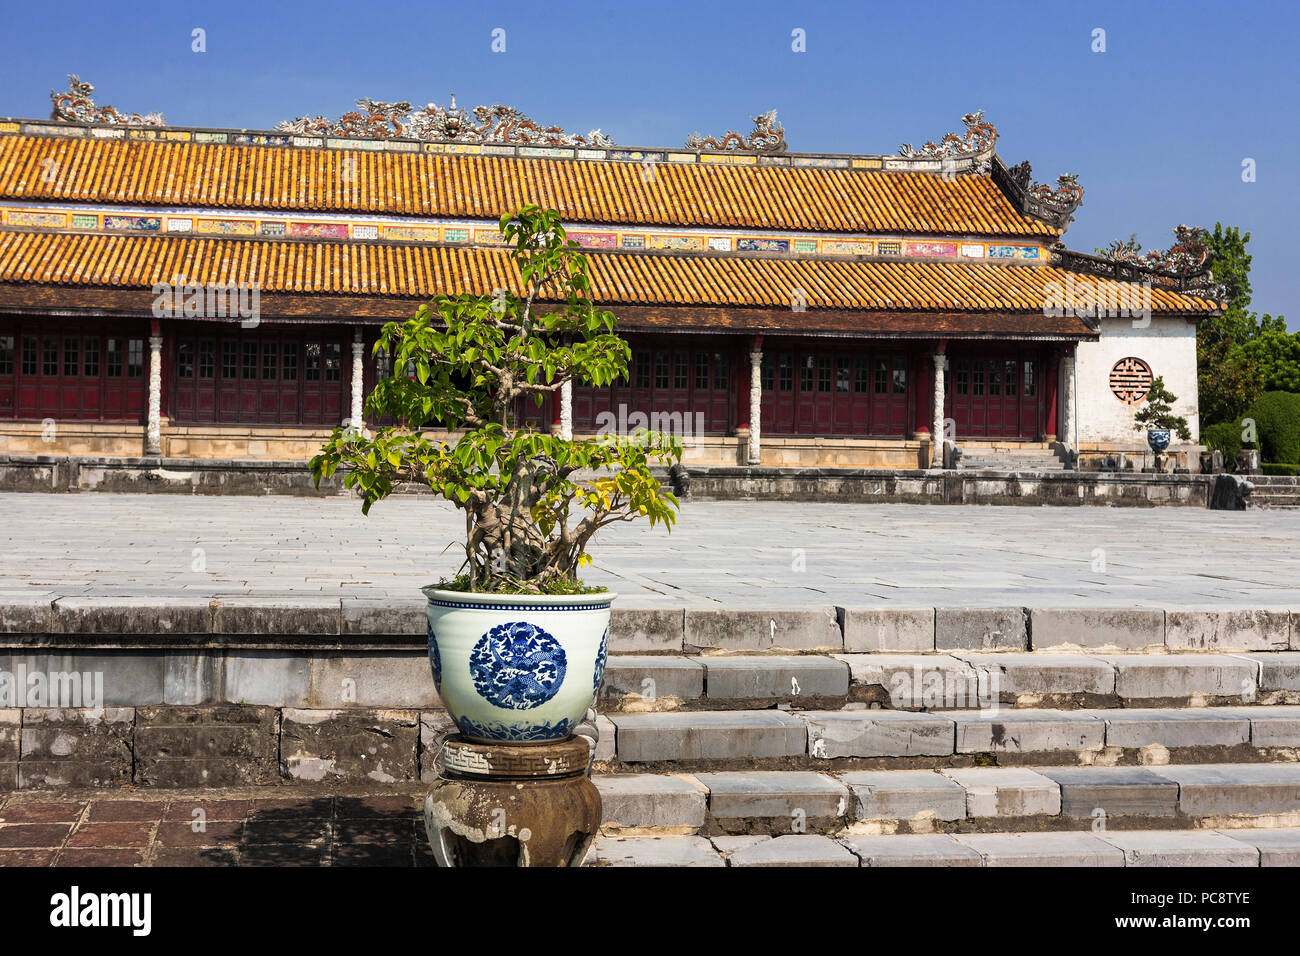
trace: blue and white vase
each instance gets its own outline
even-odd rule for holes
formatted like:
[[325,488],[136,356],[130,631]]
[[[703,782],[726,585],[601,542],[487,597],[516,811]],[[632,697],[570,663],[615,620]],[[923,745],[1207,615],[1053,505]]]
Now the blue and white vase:
[[422,589],[427,598],[428,648],[433,677],[444,705],[463,736],[477,741],[522,743],[556,741],[569,737],[584,718],[599,688],[606,660],[613,592],[558,596],[477,594],[429,588]]
[[1148,443],[1151,449],[1157,453],[1163,451],[1169,447],[1171,440],[1171,431],[1168,429],[1148,429],[1147,434]]

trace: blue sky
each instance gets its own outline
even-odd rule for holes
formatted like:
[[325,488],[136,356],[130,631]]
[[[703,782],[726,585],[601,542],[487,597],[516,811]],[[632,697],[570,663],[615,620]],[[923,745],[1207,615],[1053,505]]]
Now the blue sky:
[[[262,128],[304,114],[337,116],[364,94],[380,100],[445,103],[453,91],[462,107],[501,101],[543,122],[581,133],[598,126],[622,145],[677,146],[696,129],[706,135],[750,128],[749,116],[776,107],[792,151],[886,153],[960,129],[960,115],[981,108],[1000,131],[999,152],[1010,163],[1029,158],[1038,181],[1051,182],[1062,172],[1078,173],[1086,195],[1066,242],[1083,251],[1135,232],[1145,248],[1168,246],[1174,224],[1235,224],[1252,233],[1254,309],[1287,315],[1293,329],[1300,328],[1300,272],[1291,263],[1300,203],[1300,131],[1292,107],[1300,98],[1300,3],[1131,0],[1088,4],[936,2],[932,3],[620,2],[279,2],[63,2],[54,7],[7,1],[2,17],[7,40],[0,64],[0,115],[45,117],[50,87],[64,90],[69,71],[95,84],[98,101],[133,111],[160,110],[173,125]],[[207,53],[191,52],[193,29],[206,30]],[[491,52],[493,29],[505,29],[505,53]],[[1256,182],[1242,182],[1242,161],[1255,160]],[[1092,52],[1094,29],[1105,29],[1106,52]],[[806,52],[793,52],[791,33],[805,30]]]

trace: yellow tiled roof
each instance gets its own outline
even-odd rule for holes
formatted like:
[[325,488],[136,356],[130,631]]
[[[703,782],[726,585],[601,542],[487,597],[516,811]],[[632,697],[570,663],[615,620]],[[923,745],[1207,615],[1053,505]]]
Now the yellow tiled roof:
[[[237,282],[256,283],[263,292],[409,297],[413,299],[463,292],[487,295],[499,288],[519,289],[517,272],[505,249],[342,242],[314,242],[87,235],[0,231],[0,282],[146,289],[157,283],[180,281],[201,284]],[[1091,284],[1095,296],[1116,296],[1124,284],[1045,266],[996,265],[991,263],[792,260],[727,256],[618,253],[590,253],[594,294],[602,304],[661,304],[788,308],[801,292],[809,309],[917,311],[1005,311],[1041,314],[1050,283]],[[1151,310],[1165,314],[1213,312],[1216,303],[1157,287],[1151,292]]]
[[836,233],[875,232],[914,235],[1053,237],[1060,231],[1018,212],[989,176],[786,167],[657,163],[651,173],[641,163],[467,155],[85,139],[16,135],[0,137],[0,199],[224,208],[365,213],[426,217],[496,218],[529,202],[558,210],[566,222],[795,230]]

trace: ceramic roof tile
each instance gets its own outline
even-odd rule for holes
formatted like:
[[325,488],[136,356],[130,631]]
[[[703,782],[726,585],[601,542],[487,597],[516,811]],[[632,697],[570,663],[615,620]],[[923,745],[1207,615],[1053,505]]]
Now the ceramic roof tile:
[[[422,217],[497,217],[527,202],[557,208],[570,223],[632,224],[799,230],[836,233],[882,232],[886,233],[1046,237],[1058,232],[1016,210],[989,176],[961,175],[947,179],[932,173],[664,162],[653,164],[452,154],[400,153],[118,140],[67,140],[55,137],[16,135],[0,137],[0,198],[223,208],[369,212]],[[46,159],[58,163],[59,174],[50,182],[41,176]]]
[[[414,245],[214,239],[176,236],[102,236],[10,231],[0,233],[0,282],[34,282],[65,285],[148,285],[174,279],[203,284],[234,279],[260,282],[263,292],[390,295],[415,299],[462,290],[487,296],[506,283],[518,290],[518,280],[505,249]],[[596,299],[604,303],[790,308],[796,290],[802,290],[807,309],[989,311],[1041,312],[1047,282],[1065,283],[1068,272],[1057,267],[982,263],[800,259],[769,259],[760,257],[618,253],[590,254]],[[1196,313],[1213,311],[1215,303],[1157,287],[1152,292],[1152,309],[1157,312]],[[1075,282],[1092,281],[1102,295],[1114,281],[1075,275]]]

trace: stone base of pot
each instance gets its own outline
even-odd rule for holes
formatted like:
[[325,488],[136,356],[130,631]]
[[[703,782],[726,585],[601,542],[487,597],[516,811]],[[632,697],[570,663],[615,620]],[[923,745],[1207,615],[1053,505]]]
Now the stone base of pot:
[[519,866],[538,867],[581,866],[602,823],[601,795],[589,778],[589,747],[585,738],[573,737],[554,743],[520,744],[471,742],[457,734],[445,739],[439,758],[440,775],[426,795],[424,810],[425,828],[439,866]]

